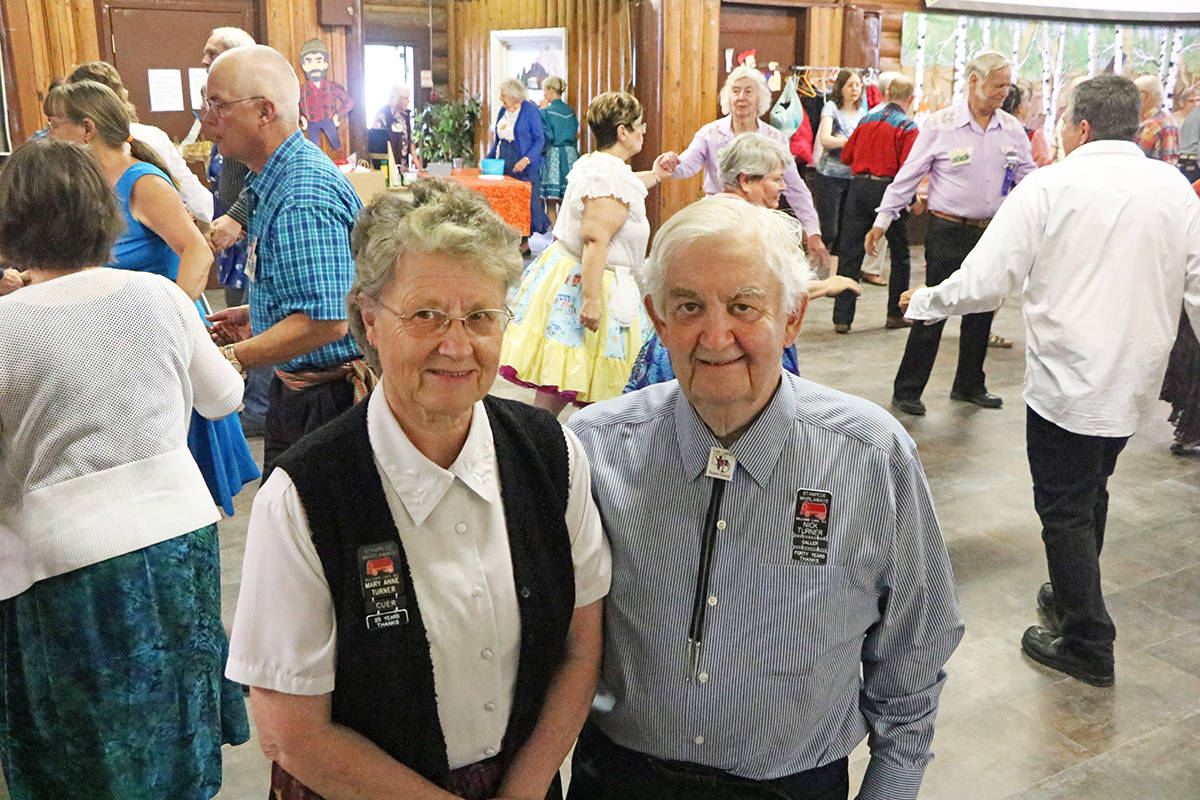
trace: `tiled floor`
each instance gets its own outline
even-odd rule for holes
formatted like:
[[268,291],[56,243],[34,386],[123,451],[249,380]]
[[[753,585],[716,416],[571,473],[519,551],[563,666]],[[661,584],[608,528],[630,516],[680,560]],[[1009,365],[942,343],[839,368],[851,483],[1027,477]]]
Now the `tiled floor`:
[[[1112,481],[1108,539],[1102,560],[1108,605],[1118,627],[1116,685],[1109,690],[1090,687],[1030,662],[1019,653],[1020,632],[1036,621],[1034,596],[1046,573],[1024,450],[1024,410],[1020,397],[1024,358],[1019,305],[1011,300],[999,313],[994,329],[1018,341],[1014,350],[991,350],[988,359],[989,389],[1007,400],[1003,410],[985,410],[948,400],[957,346],[957,324],[948,324],[940,358],[924,398],[930,410],[925,418],[900,417],[920,447],[956,574],[968,631],[949,664],[934,749],[921,797],[930,800],[958,800],[1086,798],[1090,800],[1200,800],[1200,461],[1170,456],[1166,406],[1129,442]],[[852,334],[833,335],[829,300],[814,301],[800,340],[800,360],[805,376],[886,406],[906,333],[882,328],[885,289],[867,285]],[[225,785],[221,800],[264,799],[268,766],[253,743],[225,750]],[[225,621],[232,621],[240,570],[240,557],[251,490],[239,498],[239,515],[221,523]],[[865,745],[851,757],[855,785],[867,761]],[[501,381],[495,390],[508,396],[527,397]]]

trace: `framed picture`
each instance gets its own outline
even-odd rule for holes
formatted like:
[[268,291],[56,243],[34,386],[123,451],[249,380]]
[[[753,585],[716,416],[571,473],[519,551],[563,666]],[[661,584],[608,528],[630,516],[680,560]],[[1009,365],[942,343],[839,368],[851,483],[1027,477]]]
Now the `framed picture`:
[[490,38],[490,66],[488,103],[494,108],[498,108],[500,83],[510,78],[518,80],[528,89],[529,99],[538,104],[543,98],[542,83],[549,76],[559,76],[569,83],[566,59],[566,27],[548,28],[492,31]]

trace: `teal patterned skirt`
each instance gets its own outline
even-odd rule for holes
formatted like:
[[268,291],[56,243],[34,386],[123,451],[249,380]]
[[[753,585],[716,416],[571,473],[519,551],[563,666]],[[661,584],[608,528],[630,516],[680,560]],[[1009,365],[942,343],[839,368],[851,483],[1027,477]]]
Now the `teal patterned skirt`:
[[221,788],[221,744],[240,744],[250,737],[241,688],[222,677],[229,646],[221,621],[219,549],[215,524],[155,545],[38,582],[18,596],[0,602],[0,755],[12,800],[87,798],[94,800],[208,799]]

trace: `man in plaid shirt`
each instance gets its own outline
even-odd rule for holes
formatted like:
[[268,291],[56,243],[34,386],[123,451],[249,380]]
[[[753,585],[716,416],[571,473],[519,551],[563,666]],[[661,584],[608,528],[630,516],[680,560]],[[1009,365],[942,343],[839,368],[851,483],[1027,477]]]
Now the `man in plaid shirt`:
[[301,66],[309,81],[302,87],[300,125],[314,144],[320,145],[320,133],[324,132],[334,150],[341,150],[338,129],[341,119],[353,109],[354,103],[346,88],[339,83],[326,79],[329,63],[329,51],[320,40],[314,38],[304,43],[300,50]]
[[204,120],[222,156],[241,160],[250,170],[246,186],[254,208],[249,222],[246,270],[250,288],[250,304],[212,314],[213,334],[228,359],[239,369],[274,366],[264,433],[264,481],[279,454],[299,438],[345,410],[364,395],[371,379],[347,326],[345,298],[356,273],[350,249],[350,232],[361,203],[349,182],[317,146],[305,140],[299,129],[299,86],[289,61],[270,47],[250,46],[229,50],[212,62]]
[[1134,140],[1148,157],[1163,161],[1174,166],[1178,166],[1180,151],[1180,131],[1170,114],[1163,109],[1163,91],[1157,77],[1152,75],[1145,75],[1137,78],[1134,82],[1141,94],[1141,122],[1137,130]]

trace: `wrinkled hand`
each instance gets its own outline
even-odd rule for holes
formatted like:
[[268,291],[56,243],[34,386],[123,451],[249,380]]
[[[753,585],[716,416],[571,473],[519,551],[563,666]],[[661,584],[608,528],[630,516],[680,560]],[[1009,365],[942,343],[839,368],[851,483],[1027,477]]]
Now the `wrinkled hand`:
[[26,285],[26,275],[15,269],[8,268],[0,271],[0,296],[6,295],[19,289]]
[[856,295],[861,295],[862,289],[858,282],[846,276],[835,275],[822,280],[813,281],[809,286],[808,292],[810,299],[828,296],[834,296],[848,291]]
[[594,332],[598,330],[599,326],[601,305],[598,300],[590,300],[585,298],[580,313],[580,321],[583,326],[589,330]]
[[898,305],[902,311],[906,311],[913,295],[918,288],[924,288],[924,286],[913,288],[907,290],[902,293],[898,301]]
[[241,305],[222,310],[208,316],[207,320],[212,323],[211,334],[213,341],[219,345],[232,344],[252,337],[248,305]]
[[831,256],[823,241],[819,233],[815,233],[810,235],[805,239],[808,247],[808,253],[810,261],[815,261],[817,266],[821,268],[828,268]]
[[885,233],[884,229],[873,225],[864,238],[864,248],[866,253],[871,256],[878,256],[878,243]]
[[669,177],[679,165],[679,157],[677,153],[673,151],[669,151],[661,154],[655,159],[653,168],[656,173],[663,172]]
[[523,157],[513,164],[513,173],[522,172],[529,166],[530,162],[529,157]]
[[918,194],[915,200],[909,207],[909,211],[914,215],[918,215],[925,212],[927,205],[927,195]]
[[207,234],[209,245],[213,252],[218,254],[238,240],[243,234],[242,226],[226,214],[213,222]]

